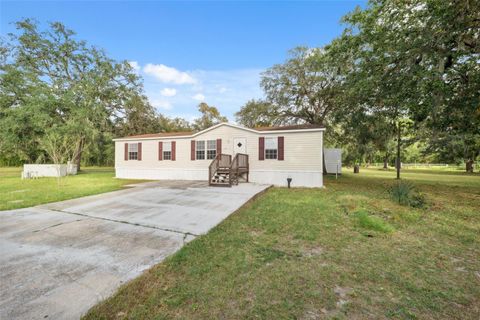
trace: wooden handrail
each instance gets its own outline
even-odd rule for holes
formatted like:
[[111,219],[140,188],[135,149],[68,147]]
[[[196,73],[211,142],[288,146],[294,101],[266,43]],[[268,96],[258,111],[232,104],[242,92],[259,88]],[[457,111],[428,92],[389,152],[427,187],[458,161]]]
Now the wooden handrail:
[[218,161],[217,157],[210,163],[209,168],[209,178],[208,176],[209,185],[213,184],[212,183],[212,181],[213,175],[218,168]]
[[247,173],[247,181],[248,183],[249,162],[249,158],[248,154],[238,153],[237,153],[231,163],[230,168],[230,181],[233,175],[235,175],[236,180],[243,173]]
[[234,169],[243,168],[244,168],[248,169],[249,163],[249,158],[248,154],[237,153],[232,161],[232,163],[230,167]]
[[212,183],[212,180],[214,176],[218,169],[223,168],[229,168],[231,164],[231,155],[225,154],[217,154],[217,156],[212,161],[210,165],[209,166],[209,185],[213,184]]

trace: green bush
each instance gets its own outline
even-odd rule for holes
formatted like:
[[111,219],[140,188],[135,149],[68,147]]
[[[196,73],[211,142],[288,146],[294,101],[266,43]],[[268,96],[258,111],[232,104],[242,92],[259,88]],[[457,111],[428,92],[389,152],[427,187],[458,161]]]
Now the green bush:
[[406,181],[400,180],[391,187],[389,192],[393,200],[398,203],[402,205],[409,206],[416,208],[420,208],[424,207],[426,203],[424,197],[416,188],[412,183]]

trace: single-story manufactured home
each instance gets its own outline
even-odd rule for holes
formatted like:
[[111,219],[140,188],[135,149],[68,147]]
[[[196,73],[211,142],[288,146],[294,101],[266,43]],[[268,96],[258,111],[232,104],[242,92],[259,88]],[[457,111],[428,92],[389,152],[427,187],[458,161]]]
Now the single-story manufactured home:
[[230,185],[243,181],[281,186],[287,186],[289,180],[292,187],[323,187],[323,127],[312,125],[300,125],[277,127],[248,128],[228,123],[221,123],[199,132],[173,132],[130,136],[115,139],[115,169],[117,178],[163,180],[203,180],[212,185]]

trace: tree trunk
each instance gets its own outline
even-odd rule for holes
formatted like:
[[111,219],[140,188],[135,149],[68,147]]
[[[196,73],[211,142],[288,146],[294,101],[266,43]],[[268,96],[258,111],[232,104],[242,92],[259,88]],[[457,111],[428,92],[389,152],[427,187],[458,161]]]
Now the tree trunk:
[[383,165],[383,169],[387,170],[388,168],[388,154],[385,154]]
[[397,176],[396,174],[396,179],[400,179],[401,161],[401,125],[399,120],[397,127],[397,151],[396,166]]
[[81,160],[84,144],[84,139],[82,138],[78,146],[78,147],[74,161],[77,167],[77,172],[80,172],[81,164]]
[[359,165],[355,164],[354,167],[354,174],[358,174],[359,172],[359,167],[360,169]]
[[472,159],[468,159],[466,162],[466,172],[469,173],[473,173],[474,169],[473,167],[474,161]]

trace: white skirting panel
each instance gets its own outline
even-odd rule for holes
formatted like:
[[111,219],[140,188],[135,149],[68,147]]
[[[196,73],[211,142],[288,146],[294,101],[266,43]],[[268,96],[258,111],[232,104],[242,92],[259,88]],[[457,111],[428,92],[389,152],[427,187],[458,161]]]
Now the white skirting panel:
[[122,168],[116,167],[116,177],[124,179],[136,179],[159,180],[201,180],[208,181],[208,169],[192,169],[170,168],[166,169],[152,168]]
[[291,178],[291,187],[323,187],[323,177],[322,172],[316,171],[290,171],[268,170],[257,170],[253,171],[250,171],[249,181],[264,184],[273,184],[271,185],[286,187],[288,184],[286,179]]
[[[249,181],[261,184],[268,184],[285,187],[287,186],[287,178],[292,178],[291,187],[323,187],[323,176],[321,171],[290,171],[268,170],[252,170],[249,175]],[[116,177],[126,179],[168,180],[199,180],[208,181],[208,169],[181,169],[177,168],[161,169],[156,168],[152,169],[148,168],[122,168],[116,167]]]

